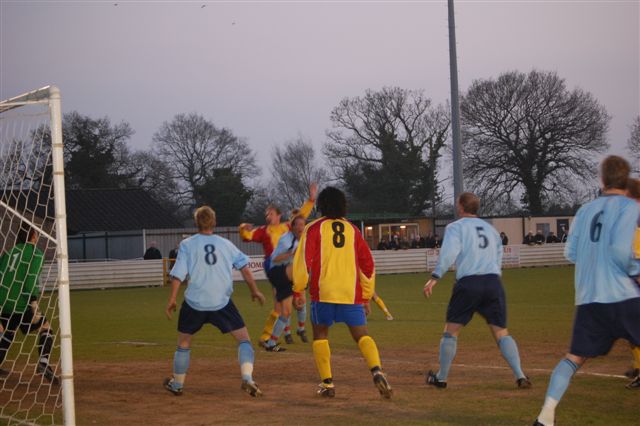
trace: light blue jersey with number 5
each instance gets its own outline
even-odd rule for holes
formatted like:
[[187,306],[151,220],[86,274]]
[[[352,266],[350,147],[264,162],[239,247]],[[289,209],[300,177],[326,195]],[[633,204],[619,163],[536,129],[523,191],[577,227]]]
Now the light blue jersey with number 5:
[[640,209],[637,202],[621,195],[604,195],[582,206],[578,211],[571,227],[565,250],[565,257],[575,264],[575,305],[591,303],[614,303],[640,296],[640,288],[630,276],[639,274],[638,261],[633,258],[633,242]]
[[216,311],[227,305],[233,291],[232,268],[241,269],[248,264],[249,258],[243,253],[230,241],[222,237],[215,235],[196,234],[180,242],[176,263],[169,274],[183,281],[188,275],[189,279],[188,287],[185,292],[185,301],[194,309],[201,311]]
[[456,279],[460,279],[466,276],[492,274],[501,275],[501,266],[503,251],[501,239],[494,227],[484,220],[474,217],[465,217],[447,225],[437,265],[432,275],[437,278],[441,278],[447,271],[450,266],[455,262],[456,268]]

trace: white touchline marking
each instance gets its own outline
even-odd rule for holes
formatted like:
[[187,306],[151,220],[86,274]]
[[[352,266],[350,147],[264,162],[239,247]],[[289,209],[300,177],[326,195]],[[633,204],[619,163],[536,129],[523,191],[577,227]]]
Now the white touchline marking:
[[[617,378],[628,379],[626,376],[622,375],[600,373],[581,371],[579,370],[576,374],[604,377]],[[483,368],[490,369],[511,370],[508,367],[496,366],[468,365],[466,364],[454,364],[452,365],[458,367],[462,367]],[[550,373],[554,370],[549,369],[537,368],[527,368],[526,371],[533,371]]]

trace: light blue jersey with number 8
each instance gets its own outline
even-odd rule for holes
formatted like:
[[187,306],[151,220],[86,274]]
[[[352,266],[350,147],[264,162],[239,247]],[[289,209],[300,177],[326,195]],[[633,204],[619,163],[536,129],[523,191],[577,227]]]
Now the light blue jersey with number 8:
[[230,241],[222,237],[215,235],[196,234],[187,239],[183,240],[180,244],[176,261],[170,275],[183,281],[188,275],[189,279],[188,287],[185,292],[185,301],[194,309],[201,311],[216,311],[227,305],[233,291],[232,267],[239,270],[249,264],[249,258],[243,253]]
[[501,275],[501,267],[503,252],[501,239],[494,227],[484,220],[474,217],[465,217],[447,225],[437,265],[432,275],[437,278],[441,278],[455,261],[456,268],[456,279],[460,279],[466,276],[492,274]]

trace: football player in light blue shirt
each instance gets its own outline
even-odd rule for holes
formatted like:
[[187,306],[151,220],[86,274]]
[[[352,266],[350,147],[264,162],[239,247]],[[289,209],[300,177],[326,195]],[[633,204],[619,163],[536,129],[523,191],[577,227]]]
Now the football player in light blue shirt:
[[297,214],[291,221],[291,230],[280,238],[277,246],[270,257],[270,269],[271,282],[275,290],[275,309],[279,316],[275,323],[269,339],[264,342],[265,349],[270,352],[280,352],[286,350],[277,343],[280,336],[285,332],[285,340],[288,344],[293,342],[289,326],[294,296],[298,318],[298,326],[297,333],[303,342],[307,342],[305,327],[306,303],[294,294],[291,279],[291,264],[299,242],[300,237],[304,229],[306,222],[304,216]]
[[166,315],[170,319],[175,311],[177,295],[181,282],[188,278],[188,285],[180,311],[178,326],[178,346],[174,356],[173,377],[165,379],[164,388],[175,395],[182,395],[184,382],[190,362],[190,346],[193,335],[208,323],[214,325],[223,333],[230,333],[238,343],[238,355],[242,379],[241,389],[253,396],[261,396],[262,393],[252,378],[254,359],[254,354],[248,331],[240,314],[231,299],[233,289],[232,268],[239,269],[250,290],[252,300],[256,300],[262,305],[265,300],[264,296],[258,289],[250,270],[247,266],[249,259],[228,240],[213,234],[215,223],[215,213],[208,205],[196,209],[194,216],[199,233],[181,242],[175,264],[171,272],[172,280],[172,290],[166,309]]
[[440,345],[439,357],[440,367],[438,372],[429,371],[426,376],[427,384],[442,388],[446,387],[449,370],[457,350],[457,338],[462,328],[469,323],[476,311],[485,318],[504,358],[512,369],[518,388],[531,388],[531,382],[522,370],[517,344],[509,334],[506,325],[506,301],[503,287],[500,280],[503,249],[499,233],[487,222],[476,217],[480,204],[479,198],[472,193],[466,192],[460,195],[456,204],[459,219],[446,227],[444,238],[437,265],[430,280],[425,284],[423,291],[425,297],[430,297],[434,287],[455,261],[456,268],[456,280],[448,307],[445,329]]
[[556,407],[567,389],[574,374],[590,358],[607,354],[617,338],[624,338],[634,345],[640,345],[640,289],[634,277],[638,276],[638,262],[633,255],[633,241],[640,212],[637,202],[625,197],[630,168],[626,160],[617,156],[609,156],[602,162],[600,172],[603,188],[602,196],[582,206],[573,221],[565,249],[565,256],[575,264],[575,297],[576,309],[570,350],[553,370],[542,409],[534,424],[547,426],[554,425]]

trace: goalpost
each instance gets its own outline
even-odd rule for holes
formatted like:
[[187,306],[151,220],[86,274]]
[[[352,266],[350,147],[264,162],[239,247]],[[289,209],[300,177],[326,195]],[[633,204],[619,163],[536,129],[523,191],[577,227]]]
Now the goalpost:
[[70,307],[61,110],[59,90],[51,85],[37,90],[0,102],[0,257],[0,333],[0,424],[56,424],[75,425],[75,417]]

